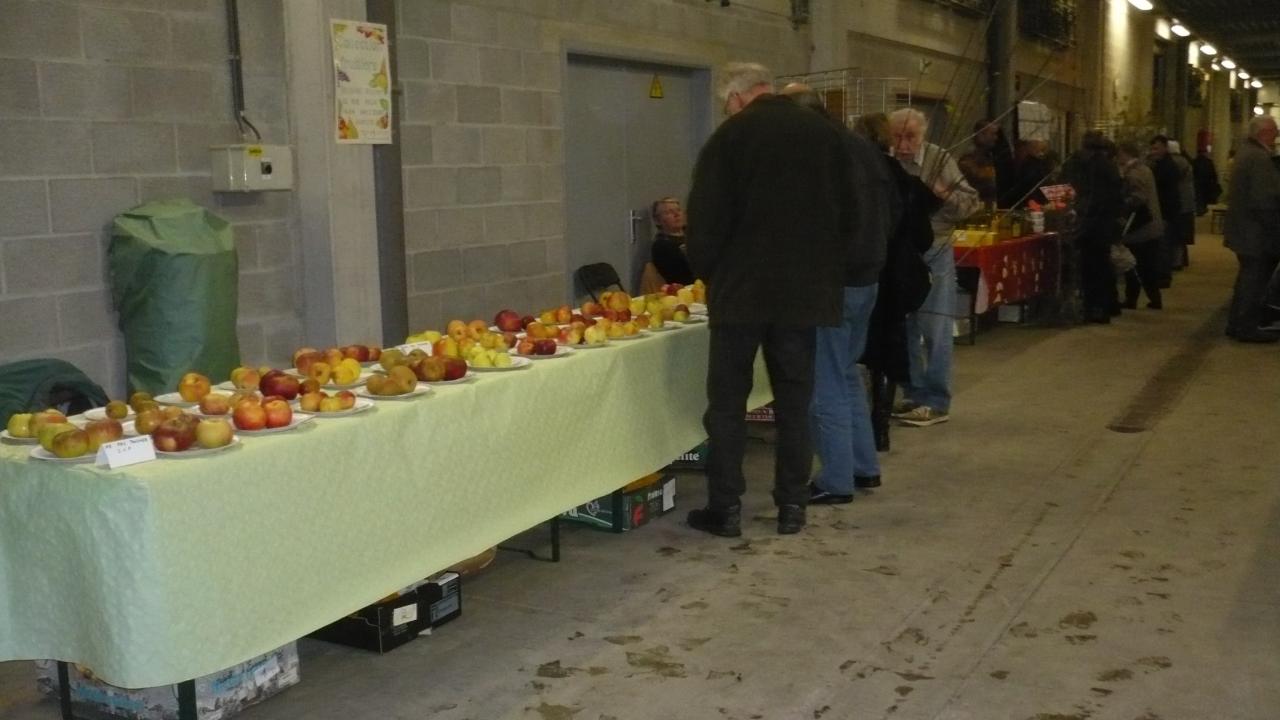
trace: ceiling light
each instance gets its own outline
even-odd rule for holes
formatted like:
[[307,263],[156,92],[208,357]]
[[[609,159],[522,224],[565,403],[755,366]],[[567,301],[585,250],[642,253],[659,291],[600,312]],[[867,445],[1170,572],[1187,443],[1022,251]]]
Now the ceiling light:
[[1255,89],[1260,89],[1263,87],[1263,83],[1259,80],[1255,78],[1251,82],[1251,87]]
[[1242,69],[1237,72],[1238,77],[1243,80],[1247,80],[1251,77],[1249,73]]
[[1200,45],[1200,53],[1211,56],[1218,54],[1216,48],[1207,42]]
[[1221,61],[1221,66],[1229,70],[1236,69],[1237,66],[1235,62],[1229,58],[1224,57]]
[[1191,31],[1179,21],[1175,19],[1170,29],[1174,34],[1180,37],[1187,37],[1191,35]]
[[1219,71],[1223,68],[1222,67],[1217,61],[1211,63],[1211,68],[1214,72]]
[[1256,106],[1252,109],[1255,116],[1262,116],[1265,111],[1261,106]]
[[1128,0],[1130,5],[1141,11],[1149,11],[1153,9],[1153,3],[1149,0]]

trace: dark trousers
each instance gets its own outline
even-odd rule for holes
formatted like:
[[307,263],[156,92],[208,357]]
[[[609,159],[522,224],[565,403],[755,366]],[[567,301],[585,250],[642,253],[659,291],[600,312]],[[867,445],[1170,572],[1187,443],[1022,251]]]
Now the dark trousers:
[[1082,301],[1086,315],[1109,316],[1117,308],[1119,303],[1114,266],[1111,261],[1109,244],[1090,238],[1081,238],[1080,253],[1080,269]]
[[776,505],[806,505],[813,454],[808,413],[814,384],[815,328],[772,324],[739,324],[711,322],[707,386],[708,408],[704,416],[704,426],[710,439],[706,471],[708,482],[708,507],[724,508],[739,505],[746,488],[742,468],[746,439],[746,403],[752,387],[754,362],[757,350],[762,346],[772,390],[777,438],[773,497]]
[[1239,269],[1235,283],[1228,324],[1228,331],[1248,333],[1256,331],[1261,322],[1263,310],[1262,305],[1270,280],[1277,267],[1277,258],[1253,256],[1237,255]]
[[1157,240],[1148,241],[1128,246],[1137,261],[1136,268],[1126,273],[1126,289],[1125,294],[1126,304],[1132,306],[1137,302],[1140,292],[1144,290],[1150,303],[1157,306],[1162,304],[1160,276],[1161,260],[1164,255],[1163,245]]

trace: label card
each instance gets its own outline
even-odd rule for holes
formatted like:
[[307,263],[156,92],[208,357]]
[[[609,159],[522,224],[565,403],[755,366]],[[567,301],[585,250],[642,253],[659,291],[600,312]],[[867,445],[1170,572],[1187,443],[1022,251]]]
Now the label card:
[[663,487],[662,510],[666,512],[674,508],[675,504],[675,499],[676,483],[673,481],[668,481]]
[[113,469],[155,460],[157,459],[156,453],[152,439],[149,435],[143,435],[102,444],[99,448],[96,457],[95,464]]
[[397,608],[393,610],[393,628],[418,620],[418,605],[415,603]]

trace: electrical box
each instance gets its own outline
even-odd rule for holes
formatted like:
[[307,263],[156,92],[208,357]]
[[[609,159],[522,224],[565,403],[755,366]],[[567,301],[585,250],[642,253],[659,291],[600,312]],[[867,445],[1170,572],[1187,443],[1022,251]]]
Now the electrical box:
[[293,167],[291,147],[282,145],[240,144],[211,147],[211,182],[213,191],[230,192],[248,192],[293,189]]

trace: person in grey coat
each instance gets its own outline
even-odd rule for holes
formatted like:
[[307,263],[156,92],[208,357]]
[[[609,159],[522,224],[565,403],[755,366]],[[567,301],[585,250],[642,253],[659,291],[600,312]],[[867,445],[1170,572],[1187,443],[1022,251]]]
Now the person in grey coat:
[[1236,155],[1231,175],[1230,194],[1225,227],[1225,246],[1235,252],[1239,263],[1226,334],[1240,342],[1275,342],[1280,336],[1260,330],[1263,295],[1280,259],[1280,171],[1272,160],[1273,149],[1277,136],[1277,124],[1274,118],[1259,115],[1249,123],[1249,137],[1242,144]]
[[1126,142],[1118,146],[1117,159],[1124,184],[1124,201],[1127,212],[1126,227],[1121,241],[1131,250],[1137,262],[1137,266],[1126,274],[1124,308],[1136,310],[1139,293],[1145,289],[1148,299],[1148,309],[1162,309],[1162,299],[1160,281],[1160,254],[1166,229],[1158,193],[1156,180],[1151,169],[1142,160],[1142,151],[1136,143]]
[[1169,222],[1175,227],[1175,232],[1170,234],[1169,257],[1170,267],[1174,270],[1180,270],[1189,265],[1188,246],[1195,243],[1195,216],[1197,205],[1195,175],[1191,160],[1182,150],[1178,141],[1170,140],[1168,144],[1168,152],[1179,171],[1179,214],[1173,218],[1169,218]]

